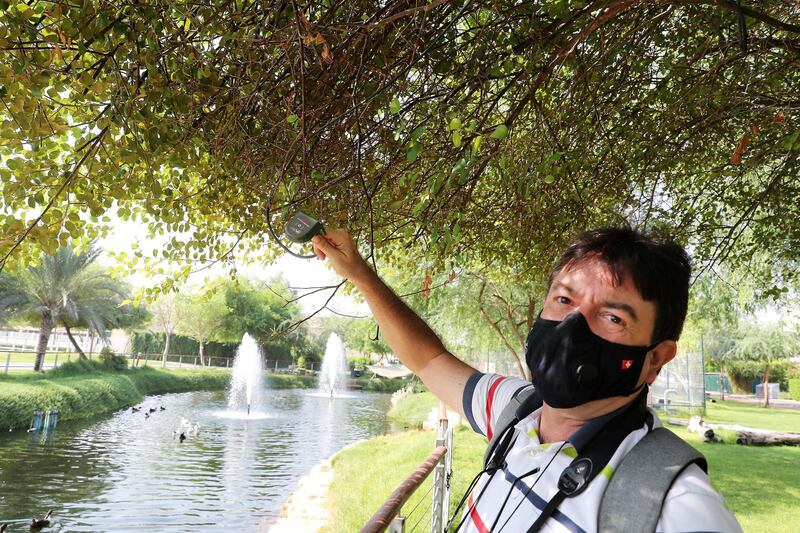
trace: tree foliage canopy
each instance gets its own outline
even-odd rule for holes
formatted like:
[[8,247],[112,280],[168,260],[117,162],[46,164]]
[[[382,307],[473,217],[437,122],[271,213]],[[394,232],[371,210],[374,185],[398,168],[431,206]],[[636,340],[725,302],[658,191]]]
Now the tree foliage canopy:
[[[29,257],[35,245],[49,252],[71,239],[93,238],[107,229],[110,214],[149,221],[151,232],[175,235],[153,255],[202,263],[251,254],[267,241],[266,224],[300,207],[359,234],[366,247],[408,254],[407,246],[432,259],[438,272],[468,261],[517,266],[524,277],[548,264],[574,229],[625,221],[679,238],[703,261],[749,262],[762,249],[775,264],[768,282],[777,285],[792,274],[800,245],[797,154],[800,149],[800,5],[790,0],[765,0],[742,8],[749,36],[742,51],[735,1],[551,0],[432,0],[427,3],[356,0],[259,1],[35,2],[2,4],[0,22],[0,266]],[[155,258],[135,249],[126,257],[134,268],[155,269]]]

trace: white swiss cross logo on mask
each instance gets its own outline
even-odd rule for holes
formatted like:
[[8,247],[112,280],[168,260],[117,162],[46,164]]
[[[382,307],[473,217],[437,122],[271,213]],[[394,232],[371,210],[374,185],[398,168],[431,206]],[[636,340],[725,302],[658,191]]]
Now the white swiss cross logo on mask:
[[633,365],[634,360],[622,360],[621,369],[624,370],[629,370]]

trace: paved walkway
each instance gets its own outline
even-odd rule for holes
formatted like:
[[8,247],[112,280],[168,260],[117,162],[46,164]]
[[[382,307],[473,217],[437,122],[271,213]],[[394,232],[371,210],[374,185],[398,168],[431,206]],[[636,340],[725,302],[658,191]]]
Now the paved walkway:
[[311,471],[300,480],[297,490],[292,493],[281,509],[281,518],[269,529],[269,533],[314,533],[318,531],[330,521],[330,514],[325,506],[328,489],[333,477],[330,458],[313,467]]
[[[741,403],[754,404],[759,405],[763,403],[763,399],[757,398],[753,395],[731,394],[725,394],[725,401],[732,401]],[[770,399],[770,406],[772,407],[792,409],[800,410],[800,401],[788,399]],[[718,399],[720,398],[720,393],[708,392],[709,396]]]

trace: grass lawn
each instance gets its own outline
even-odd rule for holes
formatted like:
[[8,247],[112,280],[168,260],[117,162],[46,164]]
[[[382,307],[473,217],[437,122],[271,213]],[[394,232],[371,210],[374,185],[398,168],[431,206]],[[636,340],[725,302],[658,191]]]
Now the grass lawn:
[[407,429],[417,429],[421,428],[422,422],[426,420],[432,408],[438,407],[439,403],[435,396],[429,392],[422,392],[424,393],[411,394],[399,402],[388,413],[388,417],[395,422],[402,425]]
[[715,487],[722,493],[729,508],[734,511],[745,532],[782,533],[795,533],[800,531],[800,475],[797,470],[800,465],[800,447],[757,447],[732,444],[703,443],[699,435],[689,432],[684,426],[666,426],[705,455],[709,465],[709,474]]
[[[800,432],[800,410],[783,409],[770,407],[766,408],[751,404],[717,400],[715,403],[706,402],[707,412],[704,418],[708,423],[727,424],[736,424],[756,428],[772,430]],[[800,529],[800,523],[797,528]]]
[[[418,467],[434,448],[436,433],[415,430],[392,435],[382,436],[361,442],[338,453],[333,460],[334,478],[329,490],[328,505],[333,522],[323,530],[327,533],[351,533],[359,530],[380,507],[395,488]],[[464,426],[458,426],[454,435],[453,475],[451,479],[452,494],[450,506],[451,514],[479,467],[487,440]],[[417,531],[430,530],[430,504],[432,496],[429,492],[433,478],[432,473],[403,507],[401,514],[407,517],[406,530],[413,531],[415,523]]]
[[[723,495],[728,506],[733,510],[745,531],[749,533],[794,533],[800,531],[800,447],[759,447],[703,443],[699,436],[680,426],[667,426],[703,453],[709,462],[709,472],[713,484]],[[359,530],[397,486],[416,468],[433,449],[436,435],[432,432],[409,431],[364,441],[339,453],[333,460],[334,478],[328,494],[328,505],[334,519],[326,532],[335,533]],[[800,412],[783,409],[766,409],[751,405],[732,402],[708,403],[707,421],[715,423],[732,423],[768,429],[798,431]],[[486,440],[465,426],[459,426],[454,437],[454,472],[452,482],[451,513],[472,478],[481,468]],[[437,403],[430,393],[410,395],[398,403],[389,414],[394,420],[409,427],[415,427]],[[412,530],[422,510],[428,506],[430,495],[426,494],[432,482],[429,478],[404,507],[403,514],[412,516],[405,522],[408,530]],[[429,519],[429,513],[418,526],[418,530],[423,531]],[[416,513],[409,512],[419,503]]]

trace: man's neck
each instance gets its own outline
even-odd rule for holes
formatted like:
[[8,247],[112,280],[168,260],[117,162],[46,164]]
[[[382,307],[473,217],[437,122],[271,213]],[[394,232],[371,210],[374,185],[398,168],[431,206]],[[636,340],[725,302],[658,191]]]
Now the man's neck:
[[635,399],[639,392],[637,392],[625,397],[616,397],[592,401],[576,407],[568,408],[554,408],[544,403],[540,414],[538,435],[541,443],[559,442],[564,441],[589,421],[600,416],[610,413],[625,406]]

